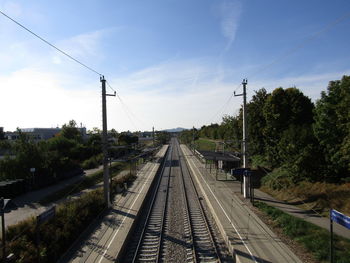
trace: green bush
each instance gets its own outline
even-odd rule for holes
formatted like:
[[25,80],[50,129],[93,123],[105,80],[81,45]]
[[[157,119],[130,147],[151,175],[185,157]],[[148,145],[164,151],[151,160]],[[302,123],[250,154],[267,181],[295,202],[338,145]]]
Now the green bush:
[[265,186],[269,187],[270,189],[277,190],[285,189],[294,184],[294,183],[290,174],[286,169],[282,168],[277,168],[270,173],[264,177],[262,179],[262,184]]
[[91,169],[96,168],[101,164],[103,159],[103,155],[101,154],[97,155],[95,155],[88,159],[83,161],[81,165],[83,169]]
[[[56,216],[48,222],[41,225],[39,230],[40,236],[40,262],[45,263],[49,263],[56,262],[61,255],[67,250],[76,239],[99,214],[105,208],[102,191],[98,190],[87,193],[77,199],[61,205],[57,208]],[[27,263],[38,262],[37,254],[36,235],[36,220],[31,218],[12,226],[8,227],[7,232],[7,249],[8,253],[12,253],[18,258],[16,262]]]

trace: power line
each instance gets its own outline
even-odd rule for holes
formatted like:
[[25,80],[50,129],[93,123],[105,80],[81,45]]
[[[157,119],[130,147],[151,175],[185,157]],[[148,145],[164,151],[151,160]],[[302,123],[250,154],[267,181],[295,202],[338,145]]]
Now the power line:
[[[255,77],[262,72],[275,64],[280,62],[292,54],[296,52],[318,37],[349,17],[350,17],[350,12],[349,12],[345,14],[344,14],[328,24],[323,28],[305,39],[304,40],[304,41],[290,49],[279,57],[275,59],[271,62],[263,66],[254,72],[253,72],[249,78],[250,79],[254,78]],[[231,95],[227,101],[213,116],[210,120],[211,121],[221,112],[226,108],[228,104],[231,100],[233,96],[233,94],[231,94]],[[240,86],[240,85],[234,90],[235,93]]]
[[211,123],[211,121],[215,118],[222,112],[226,109],[234,96],[235,92],[237,91],[241,84],[241,82],[231,94],[229,98],[227,100],[219,109],[209,120],[209,123]]
[[116,96],[120,103],[121,103],[122,107],[122,108],[124,112],[127,116],[130,122],[134,127],[137,131],[138,129],[139,128],[135,124],[131,117],[132,117],[140,123],[141,123],[146,126],[150,126],[149,125],[136,116],[125,103],[120,96],[116,91],[109,83],[107,80],[106,82],[108,86],[112,91],[116,93]]
[[0,10],[0,13],[7,18],[16,24],[24,29],[28,32],[36,37],[45,43],[58,51],[69,58],[82,66],[95,73],[101,76],[102,74],[92,68],[81,62],[64,51],[52,44],[48,41],[43,38],[26,27],[9,16]]

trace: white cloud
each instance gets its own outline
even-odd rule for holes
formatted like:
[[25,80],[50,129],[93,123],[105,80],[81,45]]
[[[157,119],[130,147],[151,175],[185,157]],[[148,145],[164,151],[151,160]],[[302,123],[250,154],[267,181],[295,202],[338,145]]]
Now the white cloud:
[[60,81],[61,77],[57,75],[38,71],[31,69],[23,69],[6,76],[0,76],[0,85],[1,89],[0,104],[0,110],[3,122],[0,126],[4,126],[6,130],[12,130],[18,127],[24,128],[27,127],[50,127],[66,123],[71,119],[75,119],[78,123],[82,122],[90,127],[99,126],[100,98],[99,90],[92,91],[91,87],[84,87],[80,90],[73,90],[65,89]]
[[228,50],[231,46],[235,38],[238,27],[239,21],[241,15],[242,9],[242,3],[238,0],[227,0],[222,3],[220,7],[221,19],[221,31],[224,37],[227,38],[227,44],[225,50]]

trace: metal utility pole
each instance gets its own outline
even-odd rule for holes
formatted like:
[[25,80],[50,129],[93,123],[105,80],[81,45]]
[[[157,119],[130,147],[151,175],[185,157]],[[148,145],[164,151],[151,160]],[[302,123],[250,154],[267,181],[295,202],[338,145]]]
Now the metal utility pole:
[[153,148],[155,145],[155,139],[154,126],[152,128],[152,132],[153,144]]
[[106,96],[114,96],[117,94],[112,95],[110,94],[106,94],[106,81],[103,75],[102,77],[101,75],[100,80],[102,84],[102,122],[103,126],[102,135],[102,139],[103,161],[103,170],[104,192],[104,196],[105,202],[108,208],[111,207],[110,196],[109,177],[108,156],[108,148],[107,127],[107,117],[106,100]]
[[[233,94],[236,96],[243,96],[243,134],[242,147],[243,155],[242,153],[243,159],[243,168],[248,168],[247,155],[247,118],[246,99],[246,91],[247,79],[243,79],[242,86],[243,84],[243,93],[241,94]],[[248,176],[244,176],[243,181],[243,193],[245,198],[249,198],[249,180]]]

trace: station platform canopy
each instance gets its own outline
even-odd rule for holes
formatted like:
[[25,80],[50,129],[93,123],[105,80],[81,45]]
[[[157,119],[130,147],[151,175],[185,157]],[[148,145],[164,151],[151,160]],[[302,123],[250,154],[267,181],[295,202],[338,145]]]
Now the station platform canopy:
[[197,151],[201,156],[203,158],[206,160],[224,161],[227,162],[240,162],[240,158],[234,155],[236,154],[228,152],[223,152],[205,151]]

